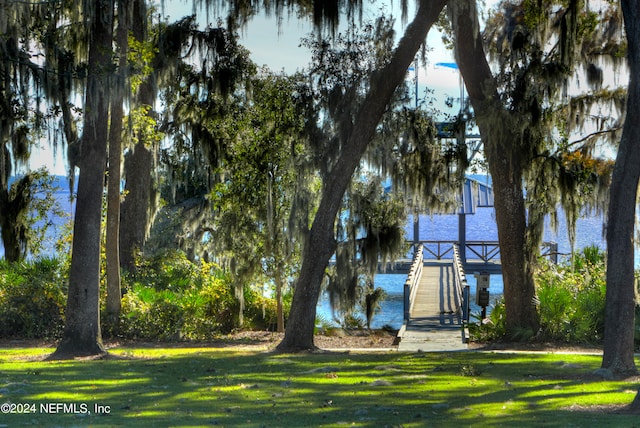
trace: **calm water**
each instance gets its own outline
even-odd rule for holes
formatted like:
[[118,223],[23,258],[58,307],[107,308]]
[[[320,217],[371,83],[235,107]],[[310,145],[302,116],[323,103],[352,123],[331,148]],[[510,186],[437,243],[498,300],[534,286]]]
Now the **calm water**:
[[[381,305],[380,310],[373,320],[371,328],[378,328],[388,325],[396,329],[401,327],[403,320],[403,286],[407,275],[393,274],[376,274],[375,285],[384,289],[386,293],[386,298]],[[454,241],[458,239],[458,217],[454,215],[419,216],[421,240],[449,240]],[[493,208],[479,208],[475,215],[466,215],[466,235],[468,241],[477,240],[492,240],[497,241],[497,230]],[[587,216],[578,220],[575,246],[577,250],[590,245],[596,245],[604,250],[606,246],[603,236],[603,222],[602,217]],[[560,214],[557,234],[552,231],[547,224],[544,240],[558,242],[558,252],[569,256],[571,249],[566,230],[566,223],[564,215]],[[502,275],[491,275],[490,292],[492,302],[501,296],[503,289]],[[318,313],[327,319],[331,319],[331,309],[326,295],[322,295],[317,306]],[[472,272],[467,272],[467,280],[471,289],[471,295],[475,296],[476,281]],[[405,229],[407,238],[413,239],[413,220],[410,216]],[[471,313],[479,313],[479,308],[472,304]],[[636,266],[640,265],[636,259]]]

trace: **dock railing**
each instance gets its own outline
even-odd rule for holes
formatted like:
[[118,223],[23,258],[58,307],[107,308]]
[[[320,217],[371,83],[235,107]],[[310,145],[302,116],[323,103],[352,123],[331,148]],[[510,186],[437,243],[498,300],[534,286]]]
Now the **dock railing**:
[[412,263],[404,285],[404,320],[405,324],[410,320],[411,305],[414,299],[422,273],[423,265],[423,245],[418,245],[414,255]]
[[453,255],[454,287],[458,298],[461,303],[462,317],[462,324],[468,323],[469,319],[470,303],[470,287],[467,282],[463,264],[461,259],[458,245],[457,244],[453,246]]
[[[465,257],[460,257],[462,261],[467,258],[466,255],[469,254],[469,258],[480,260],[486,263],[492,262],[500,258],[500,251],[498,241],[466,241],[464,244]],[[432,258],[439,260],[448,258],[452,258],[453,247],[461,244],[457,241],[451,240],[444,240],[440,241],[432,240],[417,241],[424,246],[424,253],[427,259]],[[459,255],[462,256],[461,249],[458,247]]]

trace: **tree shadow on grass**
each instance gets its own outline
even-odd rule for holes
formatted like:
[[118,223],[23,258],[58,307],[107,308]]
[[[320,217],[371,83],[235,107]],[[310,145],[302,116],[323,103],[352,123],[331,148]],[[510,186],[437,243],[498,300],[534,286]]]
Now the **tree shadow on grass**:
[[[564,366],[547,357],[482,354],[359,354],[331,353],[298,355],[223,349],[114,348],[106,358],[80,361],[8,361],[0,370],[0,402],[38,404],[37,413],[8,415],[7,424],[19,424],[117,426],[135,424],[140,426],[199,425],[288,427],[349,425],[373,427],[409,425],[418,426],[467,426],[472,423],[487,426],[566,426],[568,422],[580,426],[633,426],[636,417],[620,405],[601,407],[583,399],[612,395],[631,388],[636,380],[604,382],[590,378],[591,366]],[[88,412],[71,412],[71,406],[58,413],[42,413],[39,406],[48,403],[77,404],[76,408]],[[570,403],[558,407],[555,402]]]

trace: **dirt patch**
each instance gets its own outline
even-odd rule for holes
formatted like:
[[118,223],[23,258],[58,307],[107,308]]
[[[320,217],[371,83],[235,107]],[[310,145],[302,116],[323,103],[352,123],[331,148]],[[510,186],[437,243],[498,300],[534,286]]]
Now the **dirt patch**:
[[[148,347],[152,348],[167,347],[229,347],[245,349],[273,349],[283,340],[284,334],[267,331],[247,331],[243,330],[220,336],[212,340],[199,342],[149,342],[105,340],[105,347],[109,349],[120,346]],[[397,349],[396,337],[397,331],[379,330],[344,330],[335,328],[316,335],[314,341],[317,348],[330,350],[337,349]],[[570,345],[565,343],[537,342],[492,342],[486,343],[470,342],[469,350],[536,352],[563,353],[576,353],[601,354],[603,349],[593,346]],[[0,340],[0,348],[9,348],[56,347],[58,343],[54,341],[32,340]]]
[[[230,347],[244,349],[274,349],[282,340],[285,334],[267,331],[238,331],[227,335],[223,335],[213,340],[201,342],[142,343],[138,342],[110,342],[106,345],[109,348],[120,345],[158,347]],[[360,330],[348,331],[336,329],[323,334],[317,334],[314,339],[315,345],[321,349],[382,349],[395,348],[394,342],[396,338],[396,332],[381,330],[372,331]]]
[[[121,346],[130,346],[155,348],[164,347],[168,348],[193,347],[230,347],[244,349],[268,349],[275,348],[282,340],[285,334],[266,331],[239,331],[226,335],[221,335],[213,340],[198,342],[143,342],[112,340],[105,340],[105,348],[110,349]],[[349,330],[333,329],[323,334],[316,335],[314,341],[316,346],[322,349],[386,349],[395,348],[396,331],[378,330],[371,331],[363,330]],[[57,347],[57,342],[53,341],[31,340],[0,340],[0,348],[30,348],[34,347],[53,348]]]
[[503,351],[538,352],[561,353],[573,353],[596,354],[602,354],[602,348],[588,345],[574,345],[565,343],[551,342],[500,342],[469,342],[469,350]]
[[630,415],[640,415],[640,410],[636,409],[629,405],[596,405],[588,406],[572,405],[563,409],[574,412],[582,412],[598,414],[607,414]]

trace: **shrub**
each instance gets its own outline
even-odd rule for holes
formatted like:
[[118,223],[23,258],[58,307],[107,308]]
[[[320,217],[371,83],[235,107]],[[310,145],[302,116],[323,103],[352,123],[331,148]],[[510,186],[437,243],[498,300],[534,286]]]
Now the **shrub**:
[[[126,292],[123,298],[119,325],[103,334],[112,334],[123,339],[157,341],[188,340],[207,340],[232,331],[237,325],[238,302],[234,294],[231,279],[218,267],[211,263],[190,263],[182,253],[168,252],[161,256],[141,261],[135,275],[125,276],[122,283]],[[66,304],[68,277],[68,266],[66,258],[38,260],[11,264],[0,260],[0,338],[26,338],[55,339],[61,337],[64,326],[64,311]],[[274,300],[263,296],[250,287],[245,287],[245,322],[247,326],[260,329],[274,328],[276,324],[276,305]]]
[[[556,265],[542,259],[540,268],[536,275],[536,282],[540,324],[539,339],[577,343],[600,344],[603,338],[605,306],[606,274],[605,254],[596,247],[587,247],[580,253],[574,254],[571,262]],[[472,340],[489,341],[504,338],[506,334],[504,302],[499,300],[491,311],[487,321],[469,325]],[[636,336],[640,338],[640,329]],[[481,321],[478,315],[474,317]]]
[[163,290],[159,291],[149,287],[135,286],[133,290],[124,296],[123,301],[120,327],[120,331],[123,337],[128,339],[165,341],[179,339],[182,322],[182,314],[177,295],[170,291]]
[[605,306],[605,291],[606,287],[605,264],[605,255],[596,247],[587,247],[580,253],[574,255],[573,262],[557,266],[549,263],[543,264],[543,268],[537,276],[538,293],[541,329],[541,334],[544,339],[565,341],[576,343],[600,343],[603,337]]
[[[128,277],[129,291],[124,297],[119,329],[119,336],[126,339],[141,340],[203,340],[210,339],[220,334],[226,334],[238,327],[236,317],[239,307],[230,278],[215,264],[203,262],[198,264],[190,263],[182,253],[170,252],[139,263],[136,274]],[[245,287],[245,322],[248,326],[261,328],[275,323],[275,302]]]
[[495,302],[486,319],[482,320],[480,313],[472,314],[472,317],[478,322],[469,324],[469,331],[471,340],[482,342],[490,341],[504,338],[506,335],[506,312],[503,298],[500,298]]
[[33,261],[26,261],[15,263],[0,261],[0,338],[33,338],[52,339],[60,337],[64,326],[64,309],[66,302],[66,282],[62,273],[63,267],[59,260],[46,258]]

